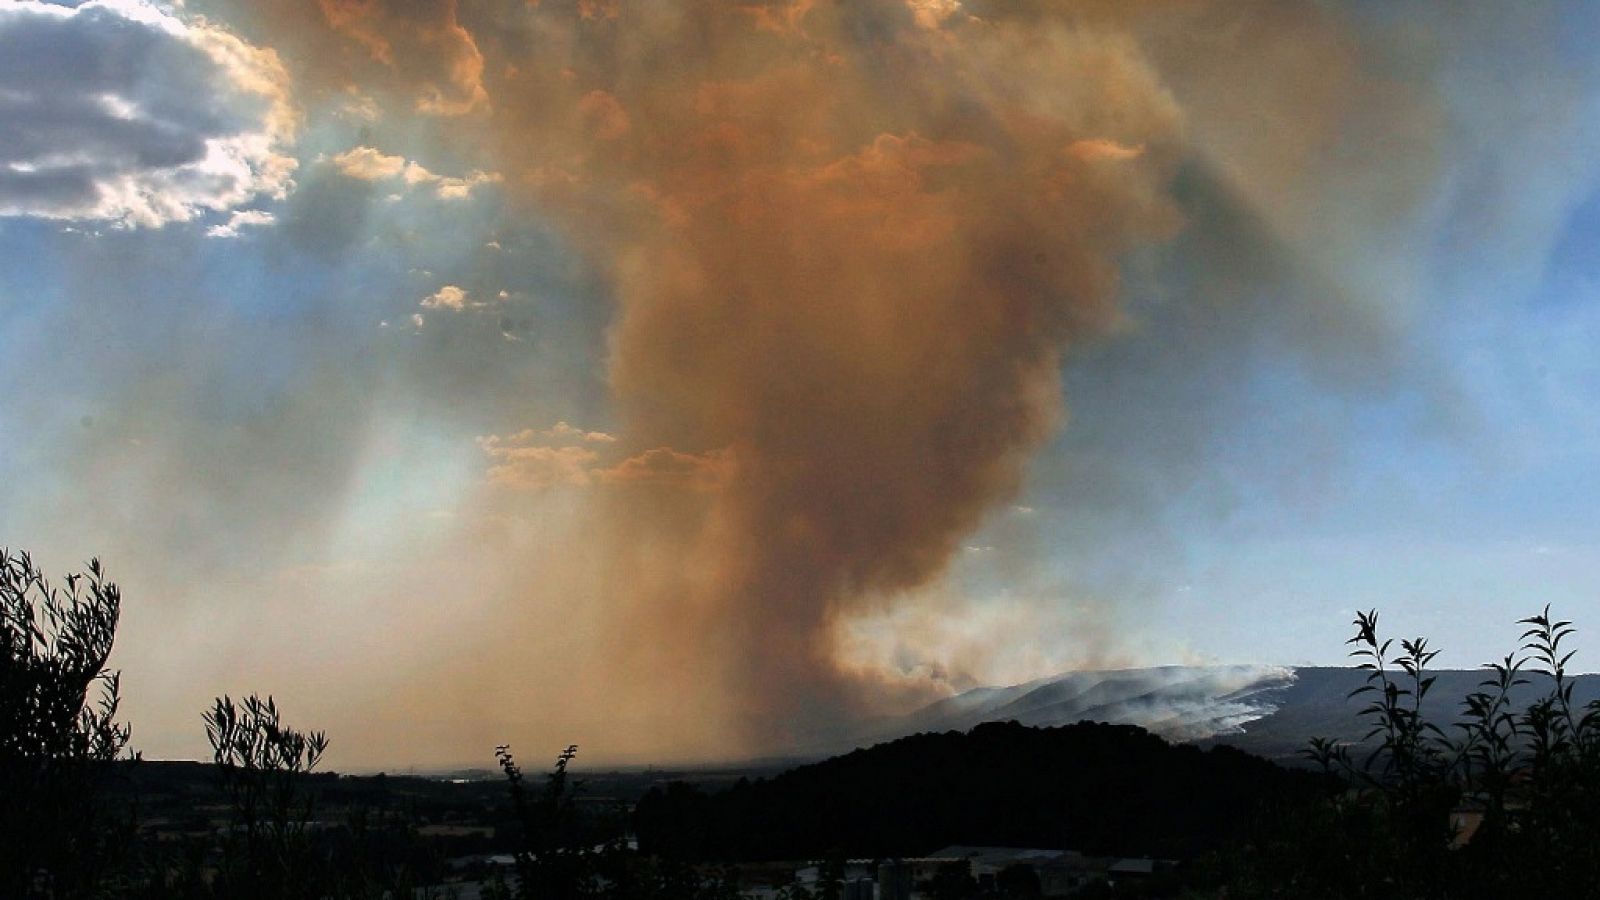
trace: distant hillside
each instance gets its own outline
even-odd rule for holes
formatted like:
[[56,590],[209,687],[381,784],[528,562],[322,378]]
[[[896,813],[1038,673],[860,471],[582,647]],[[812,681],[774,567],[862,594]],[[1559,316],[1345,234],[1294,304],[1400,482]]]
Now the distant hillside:
[[638,803],[635,824],[642,851],[692,860],[754,860],[805,858],[839,852],[852,856],[920,855],[949,844],[1038,847],[1111,853],[1186,856],[1238,834],[1263,805],[1318,789],[1320,781],[1309,773],[1290,771],[1230,747],[1200,748],[1169,743],[1134,726],[1084,723],[1052,729],[995,723],[960,732],[918,734],[713,793],[680,782],[651,790]]
[[[1088,721],[1137,725],[1171,740],[1229,744],[1274,759],[1294,758],[1313,736],[1358,741],[1367,730],[1356,716],[1363,703],[1348,698],[1349,692],[1363,684],[1367,673],[1353,668],[1240,665],[1195,667],[1179,666],[1092,672],[1074,672],[1013,686],[978,688],[931,704],[909,715],[871,723],[846,743],[860,745],[925,731],[967,730],[982,722],[1013,721],[1032,726],[1052,726]],[[1463,697],[1477,688],[1485,674],[1474,670],[1441,670],[1426,704],[1433,710],[1432,720],[1448,731]],[[1574,700],[1581,704],[1600,697],[1600,675],[1577,675]],[[1534,684],[1520,688],[1512,700],[1521,706],[1546,692],[1540,678],[1532,676]]]
[[979,688],[936,702],[907,716],[874,722],[857,736],[856,743],[867,743],[925,731],[967,730],[983,722],[1014,721],[1033,726],[1055,726],[1090,721],[1137,725],[1172,740],[1195,740],[1235,731],[1247,723],[1275,712],[1277,696],[1294,681],[1293,670],[1285,667],[1250,665],[1194,667],[1178,666],[1122,670],[1071,672],[1014,686]]
[[[1239,732],[1214,735],[1210,742],[1229,744],[1269,758],[1293,757],[1304,749],[1310,737],[1326,737],[1358,743],[1369,728],[1356,715],[1365,704],[1362,698],[1349,698],[1349,692],[1365,683],[1366,672],[1352,668],[1306,667],[1295,669],[1292,682],[1268,694],[1274,709],[1270,714],[1244,724]],[[1440,670],[1424,704],[1425,715],[1454,739],[1460,733],[1449,726],[1456,721],[1463,697],[1476,690],[1485,677],[1484,672],[1473,670]],[[1573,701],[1582,706],[1600,697],[1600,675],[1576,675]],[[1519,687],[1512,695],[1513,704],[1519,708],[1548,693],[1548,683],[1541,676],[1531,675],[1532,684]]]

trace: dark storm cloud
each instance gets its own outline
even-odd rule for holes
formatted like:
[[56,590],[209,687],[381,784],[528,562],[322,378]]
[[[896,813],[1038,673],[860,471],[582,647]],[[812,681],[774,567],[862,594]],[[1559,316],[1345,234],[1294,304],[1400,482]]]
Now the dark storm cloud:
[[289,162],[274,152],[293,127],[275,59],[216,29],[188,25],[153,7],[88,3],[70,7],[21,1],[0,8],[0,215],[112,220],[128,224],[156,225],[191,218],[199,209],[228,209],[262,193],[282,192]]

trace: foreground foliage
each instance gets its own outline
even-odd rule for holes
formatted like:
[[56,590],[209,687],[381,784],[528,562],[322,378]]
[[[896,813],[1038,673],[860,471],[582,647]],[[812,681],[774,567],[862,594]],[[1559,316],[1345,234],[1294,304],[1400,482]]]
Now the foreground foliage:
[[[1162,878],[1085,889],[1084,897],[1383,898],[1600,897],[1600,702],[1574,701],[1572,625],[1546,610],[1524,620],[1519,650],[1487,666],[1479,688],[1451,704],[1434,696],[1436,652],[1424,638],[1395,641],[1380,636],[1377,612],[1358,614],[1349,644],[1366,681],[1352,693],[1367,728],[1362,742],[1312,741],[1306,755],[1322,772],[1291,771],[1233,749],[1173,746],[1137,728],[1086,723],[1048,730],[998,722],[961,733],[918,735],[712,794],[685,783],[653,789],[631,810],[579,816],[568,746],[539,786],[530,785],[507,747],[496,748],[516,847],[514,877],[495,876],[486,895],[497,900],[731,900],[738,896],[733,862],[803,858],[821,861],[816,885],[785,889],[792,900],[842,897],[844,858],[914,856],[951,843],[1049,847],[1188,860]],[[331,777],[313,774],[330,743],[325,733],[291,727],[273,697],[219,698],[202,716],[227,814],[176,842],[146,840],[138,828],[137,796],[115,790],[138,760],[127,752],[130,728],[118,720],[120,678],[108,665],[121,610],[121,594],[97,561],[53,587],[28,556],[0,550],[0,897],[39,900],[102,898],[182,900],[441,900],[442,862],[419,837],[412,818],[380,805],[345,804],[339,821],[318,806]],[[923,886],[940,898],[1036,896],[1041,882],[1028,865],[1012,866],[985,885],[954,864]]]
[[[1314,738],[1305,754],[1326,772],[1339,777],[1339,788],[1323,801],[1274,820],[1274,827],[1222,866],[1230,897],[1379,898],[1496,898],[1526,896],[1600,897],[1600,699],[1581,707],[1573,702],[1571,622],[1553,618],[1548,608],[1524,620],[1519,650],[1485,666],[1480,688],[1457,702],[1455,721],[1445,726],[1440,710],[1428,701],[1436,678],[1429,670],[1438,652],[1422,637],[1395,641],[1380,635],[1377,611],[1358,613],[1349,642],[1367,682],[1351,693],[1365,702],[1358,714],[1368,723],[1365,745],[1354,746]],[[1512,692],[1525,685],[1545,688],[1535,701],[1520,708],[1512,703]]]
[[537,795],[529,791],[508,745],[495,748],[522,829],[523,847],[515,856],[517,877],[514,884],[501,880],[491,886],[489,900],[578,900],[582,898],[613,898],[617,900],[736,900],[739,896],[730,872],[723,870],[703,870],[671,860],[639,855],[626,841],[627,815],[623,809],[612,822],[584,823],[575,809],[575,786],[569,778],[568,767],[578,751],[574,744],[562,752]]
[[132,824],[124,817],[115,817],[97,801],[130,739],[129,727],[118,723],[120,674],[107,668],[121,609],[121,591],[107,579],[98,560],[91,561],[86,573],[67,575],[64,589],[50,584],[27,553],[15,554],[0,548],[0,897],[22,897],[33,891],[48,891],[64,896],[84,895],[113,878]]

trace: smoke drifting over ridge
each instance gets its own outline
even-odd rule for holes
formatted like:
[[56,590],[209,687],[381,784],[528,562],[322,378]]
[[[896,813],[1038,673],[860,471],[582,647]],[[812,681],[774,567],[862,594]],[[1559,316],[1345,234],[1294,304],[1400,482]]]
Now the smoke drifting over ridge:
[[[1516,423],[1537,395],[1493,381],[1519,299],[1568,215],[1597,182],[1593,54],[1559,50],[1571,7],[1294,2],[630,3],[505,0],[188,0],[169,15],[273,65],[275,105],[295,125],[257,147],[292,178],[236,207],[232,198],[161,226],[0,218],[0,312],[0,375],[25,389],[1,396],[0,539],[36,549],[52,570],[100,553],[131,597],[118,652],[138,741],[152,756],[202,753],[195,715],[215,692],[272,691],[304,722],[334,729],[336,766],[482,761],[484,747],[584,745],[586,757],[658,761],[776,750],[829,719],[908,709],[936,694],[1090,668],[1215,660],[1288,663],[1314,658],[1351,597],[1350,571],[1408,567],[1413,546],[1466,523],[1509,523],[1496,462],[1458,490],[1412,485],[1469,469],[1479,404]],[[1589,331],[1542,318],[1521,364],[1589,385]],[[1422,592],[1482,571],[1470,541]],[[1382,546],[1356,562],[1318,553],[1353,536]],[[1571,433],[1517,426],[1520,442],[1569,448]],[[21,84],[46,112],[58,72]]]
[[[491,163],[529,212],[550,218],[610,284],[618,307],[609,334],[608,382],[619,428],[604,444],[487,438],[492,482],[500,489],[582,488],[586,493],[571,521],[578,543],[602,548],[587,576],[535,568],[530,582],[587,582],[587,646],[573,663],[587,699],[675,744],[699,740],[714,719],[718,741],[752,749],[778,747],[822,722],[871,711],[941,686],[915,680],[884,685],[873,672],[841,671],[835,643],[841,621],[890,606],[943,574],[964,538],[1018,489],[1028,459],[1064,421],[1058,371],[1072,344],[1118,328],[1118,262],[1127,252],[1176,233],[1182,220],[1166,191],[1189,147],[1180,109],[1136,35],[1150,20],[1105,6],[999,5],[976,15],[954,2],[614,3],[449,4],[323,0],[316,7],[264,5],[282,42],[302,81],[377,96],[487,144]],[[1302,10],[1265,27],[1304,29],[1318,17]]]
[[[1117,255],[1174,229],[1177,217],[1162,196],[1177,139],[1177,111],[1132,47],[1115,36],[1048,23],[977,21],[952,6],[867,4],[732,7],[721,3],[536,10],[528,56],[487,68],[508,73],[485,87],[502,170],[532,201],[564,221],[614,282],[619,308],[611,334],[610,378],[629,461],[598,472],[606,534],[633,533],[613,554],[650,553],[610,602],[619,698],[659,706],[655,686],[680,693],[683,677],[726,698],[725,714],[758,746],[783,742],[773,723],[804,732],[872,699],[834,665],[830,631],[839,618],[929,582],[991,506],[1015,492],[1025,460],[1061,421],[1057,370],[1070,342],[1114,326]],[[638,491],[683,492],[698,511],[654,518]],[[653,473],[649,487],[623,485],[629,470]]]

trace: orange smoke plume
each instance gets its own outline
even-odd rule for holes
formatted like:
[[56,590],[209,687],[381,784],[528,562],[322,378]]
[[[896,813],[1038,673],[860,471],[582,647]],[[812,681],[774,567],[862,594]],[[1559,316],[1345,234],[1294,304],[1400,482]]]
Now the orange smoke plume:
[[874,688],[835,666],[834,625],[936,579],[987,511],[1016,492],[1027,459],[1063,421],[1058,370],[1068,347],[1117,324],[1117,259],[1134,246],[1172,233],[1178,219],[1164,192],[1178,153],[1179,113],[1131,41],[1093,23],[1031,12],[1025,21],[974,17],[955,2],[542,2],[482,6],[322,0],[320,22],[349,48],[339,75],[405,98],[419,113],[457,116],[460,133],[488,140],[508,186],[534,212],[554,219],[613,286],[618,308],[610,336],[609,380],[621,427],[614,447],[492,447],[497,486],[581,485],[589,493],[611,573],[593,669],[621,716],[670,715],[690,692],[750,748],[774,747],[820,723],[871,708]]

